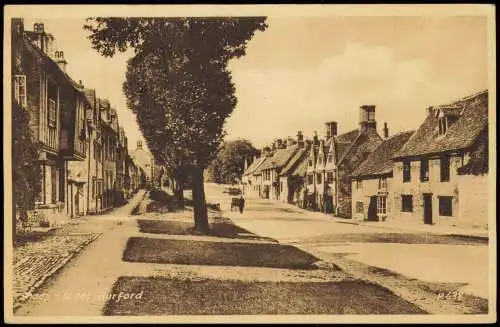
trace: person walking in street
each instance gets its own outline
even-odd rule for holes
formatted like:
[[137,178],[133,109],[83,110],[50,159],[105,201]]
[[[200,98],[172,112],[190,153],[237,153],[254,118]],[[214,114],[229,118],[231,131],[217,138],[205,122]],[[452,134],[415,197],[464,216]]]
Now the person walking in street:
[[242,214],[244,209],[245,204],[245,200],[242,195],[239,200],[239,206],[240,214]]

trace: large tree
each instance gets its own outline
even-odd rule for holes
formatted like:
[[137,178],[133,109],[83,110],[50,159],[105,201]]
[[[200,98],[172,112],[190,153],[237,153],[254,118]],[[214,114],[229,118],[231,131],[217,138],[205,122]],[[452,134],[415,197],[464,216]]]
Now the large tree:
[[241,179],[246,161],[259,154],[258,150],[252,146],[250,142],[246,140],[236,140],[225,142],[216,157],[212,162],[208,170],[210,176],[210,181],[221,184],[235,184]]
[[236,106],[235,88],[231,80],[231,74],[227,67],[229,60],[243,56],[248,42],[257,30],[263,31],[267,27],[264,17],[206,18],[179,18],[89,18],[88,23],[84,28],[90,32],[89,38],[94,49],[103,55],[111,57],[118,51],[125,51],[130,47],[135,50],[135,56],[129,60],[124,88],[130,108],[136,113],[138,122],[150,148],[158,161],[166,164],[182,186],[183,181],[188,173],[193,183],[194,217],[196,230],[208,233],[208,221],[203,182],[203,173],[218,152],[225,133],[223,129],[224,123]]

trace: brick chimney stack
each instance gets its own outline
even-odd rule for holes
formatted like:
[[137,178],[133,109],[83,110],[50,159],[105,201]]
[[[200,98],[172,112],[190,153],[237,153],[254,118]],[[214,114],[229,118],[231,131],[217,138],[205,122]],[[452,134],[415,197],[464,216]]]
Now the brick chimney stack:
[[389,130],[387,124],[387,122],[384,122],[384,126],[383,133],[385,139],[387,139],[389,136]]
[[366,132],[370,130],[376,130],[375,109],[376,105],[362,105],[360,108],[360,123],[359,121],[361,132]]
[[319,144],[319,139],[316,131],[314,131],[313,140],[313,144],[314,146],[318,146]]
[[[64,57],[64,52],[59,50],[57,51],[54,52],[55,61],[64,72],[66,73],[66,70],[67,62]],[[80,84],[81,85],[82,85],[81,81]]]
[[300,147],[303,147],[304,145],[304,140],[302,131],[298,131],[297,134],[297,142]]
[[337,122],[335,121],[325,122],[326,130],[326,140],[330,139],[331,137],[335,137],[337,134]]

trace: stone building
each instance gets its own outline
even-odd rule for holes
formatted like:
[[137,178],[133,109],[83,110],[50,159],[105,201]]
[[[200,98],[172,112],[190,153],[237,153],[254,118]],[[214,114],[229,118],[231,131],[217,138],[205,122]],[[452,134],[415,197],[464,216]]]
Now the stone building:
[[337,136],[337,122],[326,122],[326,136],[320,141],[316,133],[313,138],[308,160],[305,201],[306,207],[328,213],[332,213],[340,217],[351,218],[351,184],[350,175],[383,140],[378,133],[375,117],[375,105],[362,105],[360,111],[359,128]]
[[410,131],[399,133],[389,137],[387,125],[384,126],[384,140],[351,175],[352,179],[352,217],[357,220],[382,221],[394,218],[394,191],[392,185],[394,162],[392,158],[403,146],[415,131]]
[[262,175],[261,183],[262,189],[260,196],[264,198],[279,200],[283,191],[283,183],[280,183],[280,174],[285,167],[294,156],[299,149],[298,143],[290,146],[285,145],[280,138],[273,143],[272,152],[268,154],[266,160],[259,166],[258,170]]
[[406,224],[431,224],[486,227],[488,220],[488,130],[488,91],[486,90],[451,103],[428,108],[426,118],[415,133],[395,156],[393,187],[394,191],[394,206],[398,219]]
[[39,143],[40,155],[38,162],[41,168],[41,190],[36,194],[35,207],[38,211],[45,212],[51,224],[57,224],[67,219],[74,201],[68,183],[69,167],[71,162],[85,160],[86,151],[85,116],[90,106],[82,90],[82,86],[71,79],[65,71],[66,63],[63,52],[53,48],[54,36],[46,32],[43,23],[35,23],[32,31],[26,30],[22,19],[12,19],[12,40],[13,80],[14,96],[18,103],[29,112],[30,122],[30,127]]
[[135,164],[139,166],[143,171],[146,181],[147,186],[151,186],[154,180],[155,168],[154,159],[152,155],[147,151],[143,147],[142,141],[138,141],[137,146],[135,150],[131,151],[130,155],[134,161]]
[[298,167],[306,160],[309,152],[309,144],[304,141],[302,131],[297,132],[297,141],[296,143],[289,139],[287,144],[293,144],[297,149],[286,165],[281,170],[279,174],[281,192],[280,193],[280,200],[285,203],[297,204],[299,202],[300,192],[304,184],[304,176],[301,176],[300,171],[298,171]]
[[261,174],[259,175],[256,170],[261,166],[266,159],[265,155],[258,157],[254,157],[252,162],[249,166],[248,164],[242,176],[243,192],[244,195],[250,197],[259,197],[261,192]]

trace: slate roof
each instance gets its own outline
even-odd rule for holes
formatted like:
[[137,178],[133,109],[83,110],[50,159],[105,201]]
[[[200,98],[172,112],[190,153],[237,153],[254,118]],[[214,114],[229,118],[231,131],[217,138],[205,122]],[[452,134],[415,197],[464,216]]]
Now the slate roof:
[[285,165],[280,174],[280,176],[288,175],[293,172],[300,163],[301,159],[306,158],[307,158],[308,150],[306,147],[303,147],[298,149],[286,165]]
[[419,128],[403,147],[394,157],[399,158],[426,155],[437,153],[447,152],[465,149],[473,144],[481,132],[488,124],[488,89],[441,107],[446,108],[445,111],[456,113],[459,112],[457,108],[461,108],[457,119],[449,126],[445,136],[438,136],[438,119],[436,116],[436,112],[440,107],[429,107],[429,113]]
[[391,173],[394,165],[392,158],[396,152],[400,150],[403,146],[414,133],[416,131],[406,131],[394,135],[383,141],[366,159],[361,165],[357,167],[351,175],[355,177],[363,177]]
[[276,150],[276,151],[272,157],[268,158],[260,167],[261,170],[272,169],[277,168],[281,168],[285,166],[298,149],[298,145],[293,145],[293,146],[282,149],[280,149]]

